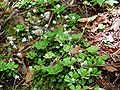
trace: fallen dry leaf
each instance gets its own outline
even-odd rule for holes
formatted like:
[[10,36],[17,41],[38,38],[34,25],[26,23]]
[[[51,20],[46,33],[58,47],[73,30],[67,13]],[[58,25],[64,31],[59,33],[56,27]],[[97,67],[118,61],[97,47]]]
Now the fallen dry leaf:
[[19,64],[19,66],[18,70],[21,74],[26,75],[27,71],[27,69],[24,63],[22,61],[22,64]]
[[117,54],[120,55],[120,49],[119,49],[113,54]]
[[25,47],[26,46],[20,46],[18,51],[22,51]]
[[110,65],[105,65],[105,67],[108,71],[113,72],[118,70],[114,67]]
[[28,67],[27,72],[25,79],[25,83],[27,83],[31,81],[32,79],[33,73]]
[[117,30],[119,29],[120,25],[120,19],[118,20],[112,24],[113,25],[109,28],[112,30],[118,31]]
[[81,46],[79,46],[72,48],[73,49],[69,52],[72,54],[76,54],[79,53],[80,47]]
[[34,43],[40,39],[40,37],[37,37],[36,39],[31,42]]
[[95,20],[98,16],[99,15],[97,15],[90,17],[86,18],[82,18],[77,21],[81,22],[91,22]]

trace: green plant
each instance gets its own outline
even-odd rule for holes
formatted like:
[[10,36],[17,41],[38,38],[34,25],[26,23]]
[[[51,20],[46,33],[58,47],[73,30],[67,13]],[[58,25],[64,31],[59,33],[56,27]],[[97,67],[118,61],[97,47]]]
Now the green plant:
[[57,4],[56,7],[55,5],[53,9],[52,9],[54,13],[59,14],[63,12],[64,10],[65,12],[65,5],[61,4],[63,5]]
[[25,32],[26,26],[23,24],[17,24],[15,27],[16,31],[19,32]]
[[116,0],[106,0],[105,3],[110,5],[113,6],[115,4],[117,4],[120,3]]
[[48,1],[46,0],[36,0],[36,3],[42,5],[46,3]]
[[1,80],[6,80],[12,78],[13,78],[17,75],[18,71],[17,72],[18,65],[13,62],[6,62],[8,63],[1,61],[0,62],[0,76]]
[[6,4],[5,3],[0,1],[0,10],[3,11],[6,9]]
[[52,5],[54,5],[58,3],[59,2],[61,1],[59,0],[48,0],[48,3]]
[[18,1],[19,2],[15,5],[18,5],[19,8],[22,8],[28,6],[28,3],[29,5],[32,0],[22,0]]
[[26,57],[32,59],[34,59],[37,55],[38,54],[32,51],[29,52],[29,54],[28,52]]
[[98,4],[97,3],[101,6],[103,7],[105,3],[110,5],[113,6],[115,4],[120,3],[118,1],[114,0],[94,0],[90,1],[94,3],[94,4]]
[[75,25],[77,24],[77,20],[81,17],[77,14],[75,13],[71,13],[68,15],[68,19],[66,20],[69,26],[73,28],[71,29],[75,29],[77,27]]
[[[82,89],[87,90],[88,84],[93,82],[95,77],[99,76],[101,73],[101,71],[96,67],[101,66],[102,66],[105,64],[105,60],[108,58],[105,56],[99,56],[97,55],[98,47],[94,46],[92,46],[89,44],[82,44],[85,43],[84,39],[80,40],[81,38],[80,33],[76,34],[65,33],[64,31],[61,27],[52,32],[47,32],[41,36],[41,39],[34,44],[32,49],[29,53],[28,51],[27,57],[30,59],[31,63],[34,63],[35,65],[34,67],[33,65],[34,77],[36,77],[38,78],[33,81],[33,87],[35,84],[35,88],[40,89],[51,89],[55,90],[58,89],[62,90],[66,88],[72,90],[78,90]],[[71,53],[72,47],[73,49],[75,45],[78,45],[82,48],[79,48],[83,51],[75,55]],[[79,44],[74,44],[77,42]],[[40,82],[38,84],[37,80],[38,81]]]

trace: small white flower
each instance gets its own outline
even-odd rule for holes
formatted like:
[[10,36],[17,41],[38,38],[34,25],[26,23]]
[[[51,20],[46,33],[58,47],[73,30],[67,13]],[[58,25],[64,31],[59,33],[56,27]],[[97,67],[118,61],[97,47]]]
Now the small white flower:
[[80,54],[83,50],[79,50]]
[[70,80],[74,82],[76,80],[73,78]]
[[47,29],[49,25],[47,24],[45,26]]
[[12,45],[14,45],[14,41],[13,43],[12,39],[9,43]]
[[98,28],[100,29],[104,29],[105,27],[106,26],[102,24],[98,24]]
[[84,61],[84,65],[87,65],[87,61]]
[[56,46],[57,50],[59,47],[60,46]]
[[57,37],[59,37],[58,33],[56,36]]
[[29,29],[26,29],[27,32],[29,32]]
[[29,66],[29,69],[32,70],[32,66]]
[[8,51],[11,51],[13,49],[9,48],[8,47]]
[[57,21],[53,20],[53,24],[56,24],[56,22]]
[[68,15],[64,16],[65,19],[69,18],[68,17]]
[[60,8],[60,4],[57,4],[56,7],[59,8]]
[[23,36],[24,36],[24,34],[20,34]]
[[40,23],[41,21],[42,20],[37,20],[37,23]]
[[43,34],[43,30],[40,28],[34,31],[36,32],[34,34],[38,36]]
[[49,1],[48,0],[44,0],[45,3]]
[[81,63],[81,67],[85,65],[87,65],[87,61],[85,61]]
[[78,45],[75,45],[75,47],[78,47]]
[[0,88],[4,86],[0,85]]
[[32,36],[28,36],[29,39],[32,39]]
[[33,29],[39,29],[41,27],[37,26],[33,26]]
[[16,74],[15,79],[19,79],[19,76],[17,75]]
[[11,58],[9,58],[9,61],[13,61],[13,59]]
[[60,15],[57,15],[58,18],[60,18]]
[[16,28],[16,32],[19,32],[21,30],[17,29]]
[[64,34],[68,34],[69,32],[70,31],[65,31]]
[[8,41],[10,38],[11,37],[7,37]]
[[107,35],[107,39],[109,42],[113,42],[114,40],[111,34],[108,36]]
[[14,47],[12,48],[17,49],[17,46],[15,45],[12,46]]
[[74,66],[71,66],[70,69],[73,70],[75,69]]
[[83,61],[81,64],[81,68],[84,64],[84,63]]
[[67,26],[67,24],[65,24],[62,26],[66,28]]
[[51,12],[49,11],[48,11],[44,13],[44,16],[46,20],[48,20],[50,16]]
[[45,40],[48,36],[46,35],[44,36]]
[[106,89],[100,88],[97,90],[104,90]]
[[88,1],[84,1],[83,4],[87,5],[91,5],[90,4]]
[[30,23],[34,24],[35,22],[32,20],[30,20]]
[[32,31],[33,34],[35,34],[35,31]]
[[81,57],[79,60],[78,58],[78,62],[81,62],[82,61]]
[[92,71],[92,67],[91,69],[90,67],[88,71],[91,72]]
[[22,40],[22,42],[26,42],[28,40],[24,37]]
[[27,15],[31,15],[30,11],[29,13],[28,11]]
[[68,55],[71,55],[71,52],[69,52]]
[[61,46],[63,46],[62,42],[60,45]]
[[51,27],[52,32],[54,29],[54,27]]
[[44,15],[42,14],[39,16],[44,17]]
[[21,53],[17,53],[18,58],[19,57],[22,57],[22,54]]
[[10,41],[15,40],[15,38],[14,38],[11,36],[6,38]]
[[75,16],[73,16],[72,19],[75,19]]
[[31,6],[32,5],[28,5],[29,9]]
[[72,37],[69,37],[70,42],[72,39]]
[[35,9],[33,9],[33,13],[36,13],[38,11]]

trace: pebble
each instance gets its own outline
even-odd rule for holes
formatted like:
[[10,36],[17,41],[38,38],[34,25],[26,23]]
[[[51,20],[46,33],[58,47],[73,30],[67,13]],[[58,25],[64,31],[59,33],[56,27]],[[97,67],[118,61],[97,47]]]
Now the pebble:
[[44,16],[47,21],[50,17],[51,12],[49,11],[48,11],[44,13]]
[[39,28],[35,30],[34,33],[34,34],[38,36],[43,34],[43,29]]

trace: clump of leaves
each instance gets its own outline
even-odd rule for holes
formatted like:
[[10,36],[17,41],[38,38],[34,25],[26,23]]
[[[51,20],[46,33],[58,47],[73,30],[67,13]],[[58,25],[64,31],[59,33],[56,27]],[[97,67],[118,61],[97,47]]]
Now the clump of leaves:
[[67,21],[69,26],[73,28],[71,29],[75,29],[76,28],[75,24],[76,25],[78,19],[80,19],[80,16],[77,14],[75,13],[71,13],[68,15],[68,19],[65,21]]
[[95,3],[92,5],[99,4],[99,6],[103,6],[102,7],[106,4],[108,4],[112,6],[115,4],[120,3],[116,0],[92,0],[90,1]]
[[4,2],[0,1],[0,10],[3,11],[6,9],[6,4]]
[[54,13],[60,14],[61,13],[65,11],[65,7],[62,3],[62,5],[58,4],[56,6],[55,5],[53,9],[52,9]]
[[0,62],[0,76],[1,80],[6,80],[12,78],[16,76],[18,72],[17,67],[18,69],[18,65],[14,63],[16,62],[6,62],[8,63],[1,61]]
[[[63,89],[68,88],[71,90],[78,90],[82,89],[87,90],[87,86],[88,84],[93,82],[95,77],[99,76],[101,73],[101,71],[96,67],[98,66],[102,66],[105,64],[105,60],[108,58],[105,56],[99,56],[97,55],[98,47],[96,46],[90,46],[90,44],[86,44],[87,42],[83,40],[85,39],[80,40],[81,38],[80,33],[76,34],[65,33],[63,29],[61,28],[59,28],[52,32],[47,32],[41,36],[41,39],[34,44],[32,50],[27,54],[27,58],[29,58],[30,62],[36,64],[33,66],[34,76],[38,78],[33,81],[33,85],[38,85],[34,88],[41,89],[52,89],[57,90],[55,89],[65,90]],[[78,49],[76,46],[76,45],[80,47]],[[77,52],[75,51],[76,49],[77,51]],[[38,82],[39,80],[39,84]]]
[[26,26],[23,24],[17,24],[15,27],[16,31],[19,32],[25,32]]

